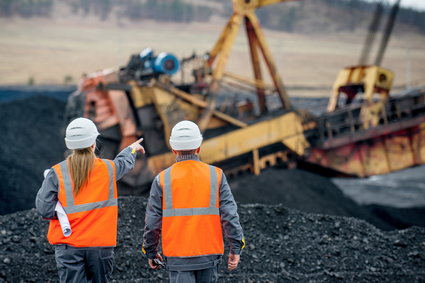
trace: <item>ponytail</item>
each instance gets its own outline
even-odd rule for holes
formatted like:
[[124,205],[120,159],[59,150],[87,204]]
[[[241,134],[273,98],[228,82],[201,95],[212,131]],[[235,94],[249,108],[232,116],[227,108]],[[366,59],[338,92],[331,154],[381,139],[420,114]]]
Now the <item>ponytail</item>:
[[90,172],[91,172],[94,163],[95,157],[93,150],[89,146],[88,148],[80,149],[73,150],[72,154],[67,158],[71,173],[71,177],[73,182],[74,192],[77,196],[82,187],[87,184]]

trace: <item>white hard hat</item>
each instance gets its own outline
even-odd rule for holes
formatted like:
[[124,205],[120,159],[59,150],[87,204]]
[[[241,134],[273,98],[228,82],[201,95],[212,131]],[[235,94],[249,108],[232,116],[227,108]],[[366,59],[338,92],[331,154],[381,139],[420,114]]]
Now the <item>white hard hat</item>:
[[86,118],[77,118],[68,125],[66,129],[66,133],[65,142],[68,149],[83,149],[89,147],[95,143],[96,139],[99,134],[95,124],[90,120]]
[[169,141],[172,149],[177,150],[191,150],[199,148],[202,142],[203,138],[199,129],[197,125],[190,121],[185,120],[178,123],[173,127]]

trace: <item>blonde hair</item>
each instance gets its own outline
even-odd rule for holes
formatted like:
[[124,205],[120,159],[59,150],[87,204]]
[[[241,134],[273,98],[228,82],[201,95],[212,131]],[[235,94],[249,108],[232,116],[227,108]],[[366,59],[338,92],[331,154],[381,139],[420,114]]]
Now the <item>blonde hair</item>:
[[94,162],[95,158],[95,155],[92,149],[89,146],[88,148],[80,149],[73,150],[71,155],[67,159],[71,173],[71,177],[73,182],[75,195],[78,195],[82,187],[87,184],[90,173],[93,167]]

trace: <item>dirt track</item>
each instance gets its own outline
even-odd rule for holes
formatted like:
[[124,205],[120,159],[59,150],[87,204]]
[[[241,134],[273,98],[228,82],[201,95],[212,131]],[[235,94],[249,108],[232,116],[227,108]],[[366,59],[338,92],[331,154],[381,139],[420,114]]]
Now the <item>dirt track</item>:
[[[240,268],[234,272],[226,272],[224,262],[221,263],[221,276],[219,282],[425,282],[425,256],[423,252],[425,245],[425,228],[416,227],[401,231],[383,232],[365,222],[352,218],[328,216],[305,213],[287,209],[282,205],[269,205],[247,204],[239,207],[241,221],[247,241],[247,247],[243,254]],[[57,280],[53,251],[44,236],[47,230],[47,222],[40,219],[34,210],[28,210],[0,217],[0,282],[47,282]],[[120,199],[119,228],[119,242],[116,251],[116,266],[113,277],[116,282],[159,282],[168,278],[164,271],[157,272],[149,270],[140,250],[146,199],[131,197]]]

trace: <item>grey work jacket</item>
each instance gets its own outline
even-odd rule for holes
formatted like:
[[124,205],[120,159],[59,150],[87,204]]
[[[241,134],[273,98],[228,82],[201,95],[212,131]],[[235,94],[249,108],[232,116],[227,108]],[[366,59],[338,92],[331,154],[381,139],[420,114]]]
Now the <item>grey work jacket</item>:
[[[48,219],[56,219],[55,207],[58,200],[58,179],[54,170],[50,169],[41,186],[37,194],[35,202],[36,210],[43,218]],[[133,169],[135,163],[135,159],[136,153],[132,153],[132,150],[129,146],[119,153],[113,161],[115,165],[116,171],[116,180],[120,179],[128,172]]]
[[[219,207],[220,217],[224,234],[230,245],[230,252],[234,254],[240,254],[243,246],[243,232],[239,220],[239,216],[237,212],[237,206],[225,176],[223,172],[221,180],[219,198]],[[149,198],[146,210],[145,221],[145,225],[143,239],[143,248],[146,254],[149,259],[154,259],[158,251],[158,246],[160,241],[162,222],[162,190],[159,179],[159,175],[157,175],[152,184]],[[166,258],[167,264],[167,269],[171,271],[177,271],[198,270],[213,267],[220,261],[221,255],[209,255],[207,256],[185,257],[170,257]],[[182,156],[178,156],[176,161],[179,162],[186,160],[193,160],[200,161],[197,155]]]

